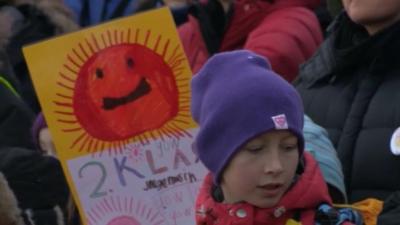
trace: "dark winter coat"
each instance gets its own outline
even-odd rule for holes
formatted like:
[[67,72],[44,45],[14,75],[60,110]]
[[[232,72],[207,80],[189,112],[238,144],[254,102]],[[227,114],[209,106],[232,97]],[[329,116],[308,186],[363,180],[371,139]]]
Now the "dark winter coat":
[[303,98],[305,111],[316,123],[326,128],[333,143],[336,148],[344,170],[345,179],[350,202],[354,202],[370,197],[374,197],[382,200],[400,187],[400,157],[393,155],[390,149],[390,141],[393,133],[400,125],[400,63],[398,55],[400,51],[400,22],[375,35],[370,37],[364,28],[352,22],[344,12],[337,18],[331,34],[312,58],[302,68],[297,81],[294,83]]
[[13,77],[12,70],[8,69],[6,57],[1,57],[1,50],[0,52],[0,103],[0,147],[19,147],[32,148],[34,147],[30,131],[34,118],[34,114],[16,92],[16,89],[19,83]]
[[389,198],[385,200],[384,204],[383,209],[379,216],[378,215],[378,220],[377,224],[380,225],[396,225],[400,224],[400,191],[395,192],[397,193],[392,194]]
[[1,217],[0,224],[21,225],[60,225],[65,224],[65,215],[66,205],[69,195],[67,184],[62,171],[60,163],[53,157],[44,156],[37,152],[21,148],[0,148],[0,215]]

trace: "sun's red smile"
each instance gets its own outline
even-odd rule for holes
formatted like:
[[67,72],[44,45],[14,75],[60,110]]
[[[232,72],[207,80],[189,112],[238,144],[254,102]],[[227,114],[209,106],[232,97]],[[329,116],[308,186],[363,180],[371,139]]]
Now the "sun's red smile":
[[106,110],[112,110],[119,106],[121,106],[134,101],[139,98],[147,94],[151,91],[151,88],[145,78],[141,78],[141,79],[137,87],[131,92],[127,95],[122,97],[104,97],[103,100],[103,109]]

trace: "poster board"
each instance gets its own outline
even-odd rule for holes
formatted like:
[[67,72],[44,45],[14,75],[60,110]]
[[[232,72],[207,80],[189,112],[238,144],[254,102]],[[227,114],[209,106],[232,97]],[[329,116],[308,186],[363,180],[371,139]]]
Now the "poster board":
[[197,128],[190,114],[190,87],[191,71],[176,31],[176,28],[168,7],[155,10],[116,20],[24,47],[23,51],[36,91],[66,177],[84,224],[89,225],[165,225],[177,224],[186,225],[194,224],[194,203],[198,190],[206,171],[192,150],[192,144]]

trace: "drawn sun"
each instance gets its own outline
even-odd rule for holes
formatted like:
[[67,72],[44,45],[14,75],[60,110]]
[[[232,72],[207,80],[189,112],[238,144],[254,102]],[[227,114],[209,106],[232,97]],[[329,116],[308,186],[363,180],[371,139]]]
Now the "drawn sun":
[[71,144],[70,149],[91,152],[107,148],[121,152],[128,143],[135,141],[146,143],[151,139],[169,137],[177,138],[191,135],[182,127],[189,124],[190,113],[189,100],[190,102],[189,78],[184,75],[184,55],[178,43],[174,48],[170,48],[170,39],[163,41],[160,34],[156,39],[152,39],[152,33],[148,30],[143,36],[138,28],[134,31],[128,30],[108,30],[97,35],[92,34],[81,42],[67,54],[66,61],[60,70],[57,83],[60,88],[55,100],[57,119],[62,125],[62,132],[73,133],[75,137]]
[[88,222],[89,225],[96,225],[100,224],[111,225],[164,225],[166,224],[165,220],[158,211],[148,206],[141,201],[136,201],[131,197],[127,197],[121,198],[117,196],[112,196],[103,199],[99,202],[86,213]]

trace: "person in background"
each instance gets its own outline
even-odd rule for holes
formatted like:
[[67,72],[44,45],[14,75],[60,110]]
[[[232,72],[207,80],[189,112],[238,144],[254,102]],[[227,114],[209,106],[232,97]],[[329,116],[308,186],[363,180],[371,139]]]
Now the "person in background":
[[387,198],[384,203],[382,211],[378,217],[378,223],[376,224],[383,225],[396,225],[400,224],[400,191],[397,191]]
[[327,8],[330,13],[330,14],[334,19],[343,9],[342,0],[326,0],[326,4]]
[[336,151],[328,136],[327,131],[322,127],[315,123],[306,115],[304,115],[304,121],[303,134],[305,141],[305,151],[310,152],[313,156],[317,162],[320,168],[324,178],[328,186],[329,193],[332,199],[333,203],[339,204],[347,203],[347,195],[344,181],[344,177],[341,164]]
[[136,13],[141,12],[159,7],[166,6],[168,6],[171,11],[176,26],[179,26],[184,23],[187,22],[189,10],[192,4],[192,0],[139,0],[137,10],[136,8]]
[[320,4],[320,0],[209,0],[194,2],[189,11],[189,20],[178,28],[179,34],[190,65],[194,74],[198,72],[210,56],[216,53],[240,49],[245,49],[253,51],[268,58],[271,63],[272,69],[288,81],[292,81],[298,75],[298,67],[313,54],[323,39],[319,23],[313,11]]
[[[49,156],[58,159],[57,154],[51,134],[43,114],[41,111],[36,118],[31,129],[31,133],[33,141],[37,150],[39,150],[42,155],[46,157]],[[78,211],[77,207],[71,195],[70,195],[65,206],[66,210],[65,211],[66,225],[78,225],[82,224],[80,220],[80,215]]]
[[317,17],[321,27],[324,37],[326,37],[327,33],[327,29],[332,21],[332,15],[328,7],[327,2],[326,0],[321,0],[321,3],[314,11]]
[[54,157],[43,156],[40,152],[29,149],[17,147],[0,147],[0,224],[15,225],[32,225],[37,224],[43,225],[47,224],[56,225],[64,225],[66,221],[66,208],[69,195],[69,189],[60,164]]
[[1,98],[0,111],[0,220],[0,225],[27,225],[40,224],[63,225],[66,220],[66,206],[69,195],[69,190],[59,161],[52,157],[45,156],[34,147],[30,132],[30,128],[34,118],[34,114],[22,99],[17,91],[18,85],[18,80],[13,78],[13,70],[9,68],[7,58],[0,49],[0,62],[0,94]]
[[186,22],[188,10],[190,4],[190,0],[119,0],[99,0],[95,1],[87,0],[64,0],[65,4],[74,12],[74,19],[81,27],[85,27],[99,24],[110,20],[132,15],[136,13],[164,6],[168,6],[171,10],[176,25]]
[[54,144],[48,127],[44,117],[43,112],[39,113],[35,120],[31,129],[31,133],[33,141],[33,142],[38,150],[40,150],[43,154],[55,157],[57,157],[57,156]]
[[353,203],[368,198],[385,199],[400,187],[400,166],[398,152],[398,143],[400,120],[400,96],[398,91],[400,84],[400,63],[398,55],[400,48],[400,0],[343,0],[344,11],[337,16],[331,27],[331,33],[311,59],[303,65],[297,79],[294,84],[302,97],[306,113],[313,121],[326,129],[342,163],[349,203]]
[[[14,74],[11,66],[4,50],[0,46],[0,97],[1,101],[0,108],[0,147],[18,147],[34,149],[34,145],[29,131],[34,119],[34,113],[21,98],[18,92],[19,83]],[[2,22],[0,19],[0,26]]]
[[17,1],[11,0],[0,0],[0,48],[4,50],[7,58],[10,64],[14,74],[19,83],[17,91],[21,97],[36,115],[41,109],[31,81],[26,63],[22,53],[22,46],[29,44],[51,37],[61,34],[77,30],[79,27],[73,21],[71,13],[61,0],[21,0]]
[[[191,82],[192,98],[191,111],[194,119],[200,126],[194,141],[195,151],[202,163],[206,166],[210,173],[205,177],[196,200],[196,221],[198,225],[225,224],[251,225],[266,224],[317,224],[322,219],[331,224],[353,224],[352,219],[361,217],[349,211],[350,217],[338,216],[332,209],[327,187],[316,162],[310,153],[304,151],[303,122],[304,117],[301,98],[293,86],[271,70],[270,64],[264,57],[246,50],[239,50],[213,55]],[[325,212],[330,213],[337,216],[327,216]]]
[[82,27],[90,26],[98,24],[109,20],[114,19],[125,16],[132,15],[135,11],[137,7],[138,0],[98,0],[94,1],[90,0],[64,0],[65,5],[69,7],[73,11],[74,15],[74,20]]

